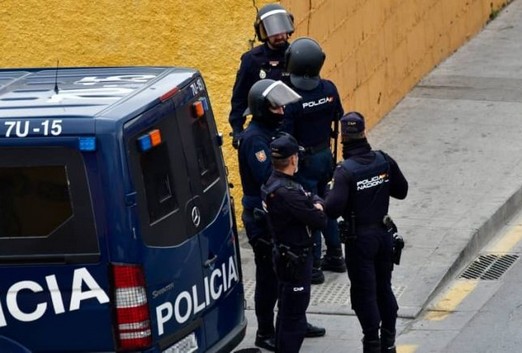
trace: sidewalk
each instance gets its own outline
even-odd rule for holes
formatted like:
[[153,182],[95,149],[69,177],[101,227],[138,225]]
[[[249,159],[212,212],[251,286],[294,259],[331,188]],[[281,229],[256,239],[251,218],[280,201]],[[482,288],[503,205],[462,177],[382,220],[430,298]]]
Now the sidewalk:
[[[392,200],[390,212],[406,242],[400,266],[394,269],[394,289],[400,306],[398,332],[404,329],[407,319],[415,318],[434,295],[447,281],[458,276],[465,265],[472,261],[486,241],[517,212],[522,201],[522,59],[522,0],[514,0],[499,16],[471,40],[429,74],[375,127],[367,135],[372,148],[385,150],[397,161],[410,184],[409,196],[403,201]],[[326,283],[312,287],[312,300],[308,311],[311,323],[324,325],[327,329],[327,339],[306,339],[302,352],[332,352],[361,351],[361,329],[350,307],[348,275],[325,272]],[[253,310],[254,269],[252,253],[244,240],[241,247],[249,323],[247,335],[239,348],[253,347],[256,322]]]

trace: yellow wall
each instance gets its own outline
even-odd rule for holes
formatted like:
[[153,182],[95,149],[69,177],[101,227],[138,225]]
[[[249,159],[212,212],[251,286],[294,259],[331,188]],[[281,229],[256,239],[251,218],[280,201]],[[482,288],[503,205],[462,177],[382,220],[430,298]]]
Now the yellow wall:
[[374,125],[399,102],[416,83],[435,66],[480,30],[492,13],[511,0],[313,0],[309,1],[297,0],[283,0],[282,3],[294,14],[297,28],[293,38],[300,36],[311,36],[320,42],[327,55],[325,65],[321,76],[331,78],[337,85],[342,97],[345,110],[357,110],[362,112],[368,120],[370,127]]
[[[236,199],[240,200],[241,190],[237,168],[237,156],[230,143],[228,119],[231,91],[241,54],[250,48],[250,43],[254,38],[253,25],[257,11],[252,0],[174,0],[164,1],[142,0],[22,0],[2,0],[0,7],[0,67],[35,67],[56,66],[58,59],[61,66],[169,65],[178,65],[198,68],[202,72],[209,91],[212,105],[220,130],[226,136],[224,153],[231,180],[236,186],[233,190]],[[258,8],[270,2],[255,0]]]
[[[34,67],[55,66],[58,59],[61,66],[166,65],[176,65],[199,68],[206,81],[219,128],[226,137],[224,153],[231,180],[236,186],[232,191],[238,201],[241,194],[238,175],[236,153],[230,146],[228,119],[231,90],[241,54],[248,49],[254,36],[253,27],[256,11],[254,4],[259,8],[272,1],[258,0],[173,0],[167,1],[137,0],[22,0],[2,0],[0,7],[0,67]],[[334,80],[339,89],[345,110],[359,110],[366,116],[370,127],[386,114],[432,68],[480,30],[490,14],[510,0],[282,0],[281,4],[294,13],[296,24],[295,38],[305,35],[311,36],[320,42],[328,56],[321,76]]]

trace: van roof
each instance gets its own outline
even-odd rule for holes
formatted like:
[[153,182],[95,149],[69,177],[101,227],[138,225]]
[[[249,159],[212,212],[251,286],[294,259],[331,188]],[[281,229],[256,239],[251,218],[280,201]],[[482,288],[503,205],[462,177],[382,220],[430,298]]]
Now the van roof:
[[0,118],[42,118],[51,117],[56,118],[79,117],[86,118],[123,119],[137,115],[159,102],[161,97],[167,94],[177,87],[181,88],[199,72],[195,69],[172,67],[88,67],[84,68],[69,68],[7,69],[0,70]]

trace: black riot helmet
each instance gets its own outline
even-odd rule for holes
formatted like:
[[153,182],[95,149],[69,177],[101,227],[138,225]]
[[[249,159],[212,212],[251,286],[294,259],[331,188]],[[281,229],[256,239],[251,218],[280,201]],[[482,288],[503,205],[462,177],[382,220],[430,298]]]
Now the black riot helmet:
[[319,44],[313,39],[306,37],[301,37],[292,42],[285,52],[286,71],[290,74],[291,83],[297,88],[305,90],[311,90],[318,86],[320,78],[319,74],[325,60],[326,56]]
[[248,94],[248,107],[244,114],[245,116],[251,114],[254,118],[261,119],[272,116],[272,115],[269,109],[271,107],[278,108],[297,101],[302,98],[293,90],[281,81],[277,81],[270,79],[264,79],[256,82],[251,88]]
[[267,4],[258,11],[254,25],[255,32],[260,41],[266,42],[269,36],[270,36],[282,33],[286,33],[290,35],[294,32],[293,16],[284,8],[278,4]]

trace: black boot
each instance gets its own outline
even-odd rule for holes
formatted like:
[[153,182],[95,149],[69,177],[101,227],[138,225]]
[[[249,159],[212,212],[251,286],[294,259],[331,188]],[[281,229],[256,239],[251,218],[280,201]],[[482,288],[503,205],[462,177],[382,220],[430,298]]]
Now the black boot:
[[396,353],[395,338],[395,331],[390,331],[384,328],[381,328],[381,353]]
[[309,323],[307,323],[307,330],[305,334],[305,337],[308,338],[317,337],[321,337],[325,335],[327,333],[326,332],[325,328],[321,327],[315,326]]
[[321,268],[321,261],[319,260],[314,260],[311,279],[311,284],[320,284],[324,283],[325,279],[323,272]]
[[340,273],[346,272],[346,267],[344,258],[341,256],[335,256],[325,255],[322,260],[322,264],[321,266],[322,270]]
[[380,340],[376,339],[370,340],[363,338],[362,343],[363,341],[363,353],[381,353],[381,345]]
[[274,334],[266,334],[266,335],[258,333],[256,333],[255,345],[258,347],[263,348],[269,351],[275,352],[276,348],[275,342],[275,338]]
[[344,258],[342,255],[342,248],[340,247],[338,248],[328,248],[325,255],[322,260],[321,267],[323,271],[328,271],[340,273],[346,272],[346,267]]

